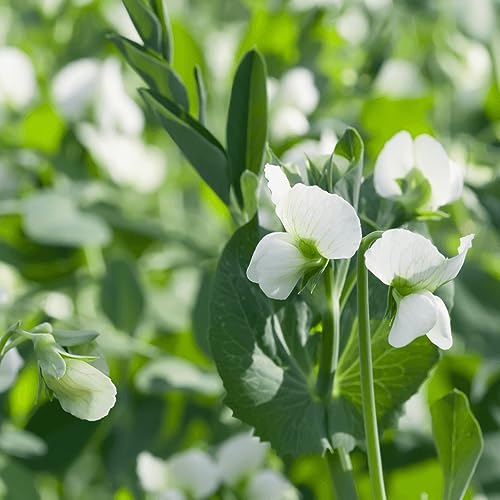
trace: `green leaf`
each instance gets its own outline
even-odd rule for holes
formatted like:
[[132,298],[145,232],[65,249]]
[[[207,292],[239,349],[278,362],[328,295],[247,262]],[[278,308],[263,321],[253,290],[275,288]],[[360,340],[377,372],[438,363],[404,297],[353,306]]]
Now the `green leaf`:
[[431,409],[433,432],[439,459],[444,473],[445,480],[443,500],[461,500],[464,496],[483,450],[483,440],[480,426],[472,413],[466,395],[455,389],[446,396],[432,404]]
[[200,67],[196,65],[194,71],[195,76],[197,92],[198,100],[198,118],[200,123],[205,127],[206,121],[206,94],[205,87]]
[[38,150],[48,154],[58,152],[65,129],[65,124],[63,120],[49,104],[43,104],[28,113],[22,125],[23,143],[23,147]]
[[210,342],[213,356],[227,392],[225,403],[233,410],[235,416],[255,428],[257,434],[261,439],[269,441],[279,455],[299,455],[305,453],[320,453],[330,448],[331,435],[340,432],[359,435],[359,420],[348,402],[340,398],[334,400],[326,407],[317,396],[313,366],[315,337],[310,335],[311,315],[306,305],[299,298],[278,304],[267,298],[255,284],[250,283],[246,276],[246,269],[259,237],[257,225],[255,219],[237,231],[224,250],[219,263],[214,283],[211,307]]
[[364,156],[364,144],[358,132],[353,128],[348,128],[340,139],[335,147],[332,159],[332,176],[334,192],[338,194],[348,201],[356,208],[358,205],[361,182],[363,174]]
[[134,263],[127,258],[118,256],[113,258],[107,262],[106,273],[103,279],[101,289],[101,303],[103,311],[112,323],[117,329],[130,334],[133,334],[137,328],[142,318],[145,302],[143,289],[138,276]]
[[[404,348],[394,348],[388,344],[389,321],[384,320],[379,326],[372,337],[372,353],[377,416],[382,426],[390,424],[391,420],[400,408],[419,388],[439,358],[439,352],[431,342],[425,337],[417,339]],[[362,400],[360,382],[360,371],[357,338],[356,321],[349,342],[341,356],[336,376],[334,393],[341,395],[348,400],[361,412],[362,408]]]
[[228,162],[224,149],[211,133],[172,102],[158,96],[148,90],[142,89],[141,94],[146,102],[156,114],[162,125],[198,173],[227,206],[229,202],[229,185]]
[[13,460],[7,460],[4,456],[0,460],[0,493],[2,500],[40,500],[40,496],[35,485],[34,476],[32,471]]
[[69,347],[85,344],[94,340],[99,336],[98,332],[91,330],[67,330],[56,329],[52,333],[57,343],[62,346]]
[[156,91],[163,96],[173,101],[180,107],[188,112],[189,106],[187,92],[180,78],[167,62],[163,60],[143,47],[132,41],[117,35],[112,35],[110,38],[121,52],[132,67],[152,89]]
[[210,396],[220,396],[222,393],[222,385],[220,380],[215,374],[202,371],[195,365],[185,360],[169,356],[155,360],[145,365],[138,373],[135,380],[137,386],[143,393],[162,395],[169,391],[175,390],[186,391],[190,391]]
[[122,0],[128,12],[133,23],[146,46],[159,53],[162,53],[162,28],[159,21],[154,14],[143,0]]
[[162,50],[161,52],[167,61],[171,64],[173,55],[173,44],[172,31],[169,17],[168,13],[166,0],[149,0],[160,24],[162,32]]
[[23,228],[28,236],[35,241],[47,245],[53,245],[73,247],[84,246],[102,246],[107,244],[111,237],[110,231],[107,225],[97,216],[80,212],[78,208],[70,198],[51,191],[45,191],[33,195],[25,200],[22,208],[23,218]]
[[267,135],[267,101],[266,80],[267,74],[264,60],[257,50],[251,50],[244,56],[237,69],[232,88],[227,123],[227,149],[231,172],[231,182],[238,199],[242,204],[242,195],[240,185],[240,176],[246,169],[258,175],[263,159]]

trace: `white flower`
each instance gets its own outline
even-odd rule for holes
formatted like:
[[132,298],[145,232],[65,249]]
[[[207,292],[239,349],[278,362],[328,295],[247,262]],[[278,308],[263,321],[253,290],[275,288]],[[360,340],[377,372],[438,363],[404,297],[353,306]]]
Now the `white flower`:
[[219,448],[216,457],[222,479],[224,483],[230,486],[235,486],[243,479],[253,474],[262,464],[268,452],[269,448],[267,444],[260,442],[258,438],[248,433],[243,433],[234,436],[226,440]]
[[0,50],[0,103],[11,107],[16,110],[21,110],[31,103],[37,93],[37,84],[33,65],[29,57],[22,51],[14,47],[2,47]]
[[0,393],[7,391],[14,383],[20,370],[23,365],[23,360],[15,347],[7,352],[3,358],[0,363]]
[[418,337],[425,335],[438,347],[446,350],[452,346],[452,339],[449,313],[443,301],[433,293],[436,289],[455,278],[463,265],[468,250],[471,246],[474,235],[469,235],[460,239],[459,254],[452,258],[445,258],[431,242],[423,236],[404,229],[393,229],[385,232],[368,250],[365,255],[366,267],[386,285],[393,287],[393,295],[398,305],[396,315],[389,336],[389,343],[394,347],[403,347]]
[[430,198],[423,209],[436,210],[441,206],[453,202],[461,196],[463,188],[463,175],[459,166],[448,158],[447,154],[439,142],[427,134],[422,134],[413,139],[408,131],[401,131],[396,134],[385,144],[376,161],[374,173],[374,183],[375,189],[379,195],[385,198],[396,198],[404,193],[398,181],[404,180],[415,168],[429,183],[431,190]]
[[299,496],[297,491],[289,481],[279,473],[269,469],[261,470],[251,478],[247,487],[245,499],[249,500],[298,500]]
[[166,171],[166,158],[160,149],[154,146],[144,144],[140,138],[126,136],[118,133],[101,131],[88,124],[81,124],[77,130],[78,137],[88,150],[98,165],[105,170],[113,181],[120,185],[124,185],[134,188],[140,192],[150,192],[155,190],[160,186],[164,179]]
[[317,186],[309,186],[299,183],[291,187],[285,174],[278,166],[266,164],[265,173],[276,209],[276,213],[284,226],[286,232],[276,232],[266,235],[257,245],[247,271],[247,276],[250,281],[258,283],[264,293],[270,298],[283,300],[288,297],[305,271],[320,267],[329,259],[340,259],[352,257],[358,248],[361,240],[361,229],[359,219],[353,207],[338,195],[328,193]]
[[413,97],[420,96],[424,92],[425,86],[420,70],[416,64],[406,60],[393,58],[386,60],[383,64],[377,75],[374,85],[377,92],[383,95],[391,96],[396,98]]
[[116,389],[109,377],[85,361],[65,357],[66,371],[61,377],[57,378],[46,370],[41,363],[41,370],[45,383],[54,394],[63,409],[78,418],[91,421],[99,420],[107,415],[116,402]]
[[154,456],[148,452],[140,452],[137,458],[137,465],[136,470],[141,486],[145,492],[156,493],[162,492],[168,489],[168,474],[166,462],[163,460]]

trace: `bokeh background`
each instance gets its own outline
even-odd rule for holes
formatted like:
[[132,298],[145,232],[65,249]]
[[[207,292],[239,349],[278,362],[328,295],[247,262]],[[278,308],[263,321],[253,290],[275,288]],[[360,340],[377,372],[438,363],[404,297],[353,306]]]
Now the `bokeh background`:
[[[115,32],[139,40],[120,0],[0,0],[0,322],[3,329],[20,318],[29,327],[46,320],[67,328],[89,328],[101,332],[98,342],[118,389],[118,402],[107,419],[97,423],[82,422],[63,412],[57,403],[37,399],[38,371],[30,349],[21,350],[21,359],[12,360],[20,373],[14,383],[1,372],[0,498],[15,500],[183,498],[260,499],[332,499],[325,463],[315,456],[283,461],[248,436],[248,431],[223,404],[223,388],[212,361],[207,336],[211,282],[219,252],[235,228],[230,212],[198,177],[164,131],[146,111],[135,90],[143,84],[124,63],[106,35]],[[366,144],[368,165],[372,165],[384,142],[400,129],[434,134],[465,171],[466,186],[462,200],[449,207],[450,218],[429,226],[439,248],[450,254],[455,253],[459,235],[476,232],[473,248],[456,285],[452,322],[456,341],[454,349],[442,357],[428,384],[405,406],[398,430],[387,432],[382,443],[389,498],[397,500],[441,499],[442,476],[432,441],[427,405],[456,386],[467,394],[485,435],[485,451],[467,498],[500,499],[500,120],[500,2],[493,0],[167,0],[173,31],[175,51],[173,65],[186,84],[192,102],[197,103],[193,66],[200,65],[208,91],[208,128],[222,141],[232,79],[239,58],[255,45],[265,57],[269,71],[270,147],[283,161],[304,163],[304,155],[328,155],[346,124],[358,128]],[[365,459],[355,452],[353,461],[361,497],[369,500]],[[167,471],[177,477],[178,493],[168,493]],[[212,486],[214,474],[222,477],[221,486]]]

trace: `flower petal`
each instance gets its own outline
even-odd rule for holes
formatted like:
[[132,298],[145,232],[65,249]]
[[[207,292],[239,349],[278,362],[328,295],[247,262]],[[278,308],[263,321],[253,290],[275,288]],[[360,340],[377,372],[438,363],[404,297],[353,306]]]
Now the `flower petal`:
[[42,370],[43,376],[46,384],[53,392],[64,410],[78,418],[91,421],[99,420],[107,415],[116,402],[116,388],[110,379],[96,368],[84,361],[66,358],[66,372],[59,380],[51,376]]
[[277,206],[286,195],[287,195],[291,188],[289,181],[282,169],[282,168],[276,165],[266,164],[264,170],[265,176],[268,181],[268,186],[271,192],[272,201]]
[[0,363],[0,393],[2,393],[9,389],[14,383],[20,370],[24,363],[22,358],[16,348],[12,348],[7,352],[3,358]]
[[435,326],[438,319],[438,311],[434,300],[434,296],[428,291],[414,293],[402,298],[399,303],[398,308],[388,339],[390,345],[396,348],[404,347],[410,343],[415,339],[428,333]]
[[294,237],[291,234],[277,232],[266,235],[258,244],[253,254],[247,270],[247,276],[250,281],[258,283],[263,292],[270,298],[274,299],[283,300],[288,297],[301,277],[306,260],[296,245]]
[[432,295],[437,314],[437,320],[434,326],[427,334],[428,339],[439,348],[447,351],[452,345],[453,343],[451,331],[451,326],[449,313],[442,299],[436,296]]
[[454,202],[462,196],[463,189],[464,183],[464,173],[462,167],[457,163],[451,160],[450,161],[450,173],[451,177],[450,184],[450,196],[448,200],[448,203]]
[[316,186],[306,186],[302,184],[295,184],[289,193],[277,207],[277,213],[287,231],[300,239],[312,241],[321,255],[328,259],[351,258],[358,248],[361,240],[361,228],[359,219],[353,207],[346,201],[338,195],[329,193]]
[[387,198],[398,196],[402,194],[401,188],[397,182],[397,179],[404,178],[414,166],[413,144],[413,140],[408,131],[401,131],[388,140],[379,154],[376,161],[374,172],[374,186],[377,193],[381,196]]
[[392,229],[384,232],[381,238],[376,241],[368,250],[365,255],[365,260],[367,268],[384,283],[388,285],[393,285],[396,278],[401,278],[407,281],[410,285],[418,287],[433,273],[435,269],[445,261],[444,257],[432,243],[429,239],[417,233],[402,229]]
[[431,209],[436,209],[443,205],[449,203],[451,196],[451,170],[450,161],[446,152],[441,144],[434,138],[426,134],[423,134],[416,137],[414,143],[415,165],[424,175],[428,181],[432,189],[431,198]]

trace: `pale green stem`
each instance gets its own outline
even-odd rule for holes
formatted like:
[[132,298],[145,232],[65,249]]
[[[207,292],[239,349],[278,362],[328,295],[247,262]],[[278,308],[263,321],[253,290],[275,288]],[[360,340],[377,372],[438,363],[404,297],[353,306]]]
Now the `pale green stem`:
[[345,467],[346,455],[349,462],[351,461],[346,451],[339,449],[332,453],[328,451],[325,456],[328,465],[334,498],[337,500],[357,500],[358,496],[356,490],[354,479],[351,470]]
[[358,314],[359,318],[358,325],[360,367],[362,402],[369,471],[372,490],[372,499],[377,500],[386,500],[382,464],[379,441],[373,373],[371,345],[370,320],[368,286],[368,275],[365,263],[365,252],[373,242],[381,236],[382,232],[378,231],[370,234],[363,239],[357,256],[357,282]]

